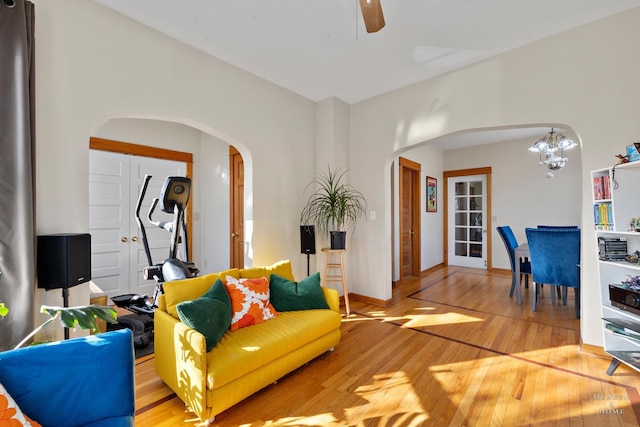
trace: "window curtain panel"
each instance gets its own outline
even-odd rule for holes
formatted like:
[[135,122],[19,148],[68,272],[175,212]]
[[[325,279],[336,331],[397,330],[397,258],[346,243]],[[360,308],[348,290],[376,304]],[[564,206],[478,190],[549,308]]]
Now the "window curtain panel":
[[0,350],[5,350],[14,346],[33,329],[36,266],[35,261],[35,193],[34,189],[35,135],[35,112],[34,23],[34,4],[24,0],[0,0],[0,270],[2,274],[0,281],[0,303],[4,303],[10,310],[8,316],[0,320]]

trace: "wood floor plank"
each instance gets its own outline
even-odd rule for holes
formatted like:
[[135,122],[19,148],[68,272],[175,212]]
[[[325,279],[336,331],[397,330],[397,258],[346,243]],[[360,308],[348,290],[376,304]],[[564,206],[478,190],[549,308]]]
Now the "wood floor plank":
[[[558,302],[552,306],[548,286],[540,294],[537,312],[531,311],[532,287],[522,290],[522,306],[508,296],[511,278],[509,273],[449,267],[437,269],[422,277],[394,286],[391,307],[378,307],[351,298],[352,316],[343,319],[341,343],[334,350],[314,360],[217,416],[213,426],[233,426],[477,426],[637,426],[640,412],[640,374],[623,365],[611,376],[606,375],[609,359],[580,351],[580,321],[575,318],[575,299],[570,297],[566,307]],[[152,356],[136,363],[136,426],[196,426],[201,424],[192,413],[155,374],[154,361]]]

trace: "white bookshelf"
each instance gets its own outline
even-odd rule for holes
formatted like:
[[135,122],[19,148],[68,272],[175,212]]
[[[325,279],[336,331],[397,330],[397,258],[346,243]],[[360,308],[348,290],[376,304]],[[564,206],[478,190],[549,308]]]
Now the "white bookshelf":
[[[592,194],[594,209],[594,222],[597,242],[599,238],[625,239],[627,243],[627,253],[631,254],[636,251],[640,251],[640,233],[630,229],[630,219],[640,217],[640,161],[609,168],[592,171],[593,190]],[[631,263],[626,261],[608,261],[599,259],[598,264],[599,279],[602,303],[602,312],[604,336],[604,350],[613,358],[607,372],[610,376],[622,362],[640,372],[640,339],[625,335],[625,330],[613,331],[606,324],[613,323],[619,327],[629,322],[636,327],[640,336],[640,304],[637,308],[621,309],[611,304],[609,289],[610,284],[621,286],[627,276],[640,276],[640,264]],[[599,209],[608,209],[604,219],[596,214]],[[599,190],[597,184],[600,180],[611,188]],[[626,328],[626,334],[636,335],[631,328]],[[603,319],[613,319],[608,321]]]

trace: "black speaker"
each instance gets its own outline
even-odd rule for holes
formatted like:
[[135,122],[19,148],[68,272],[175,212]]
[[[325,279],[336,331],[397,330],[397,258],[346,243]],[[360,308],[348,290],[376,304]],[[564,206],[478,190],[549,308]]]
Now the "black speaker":
[[42,235],[37,237],[37,265],[38,287],[46,289],[66,289],[91,280],[91,234],[53,234],[51,235]]
[[315,238],[315,233],[313,225],[304,225],[300,227],[301,253],[306,254],[316,254],[315,245],[316,247]]

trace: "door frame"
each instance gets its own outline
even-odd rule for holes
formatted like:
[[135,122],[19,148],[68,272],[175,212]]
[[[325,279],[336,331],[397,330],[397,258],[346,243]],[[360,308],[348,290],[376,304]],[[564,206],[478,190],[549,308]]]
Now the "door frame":
[[444,265],[448,266],[448,239],[449,233],[448,214],[449,210],[448,201],[448,179],[452,177],[482,175],[486,175],[486,216],[487,240],[486,244],[487,262],[487,270],[492,270],[492,236],[491,185],[491,177],[492,171],[491,167],[482,167],[478,168],[465,169],[446,171],[443,172],[443,200],[448,202],[443,203],[444,207],[443,216],[444,214],[443,222],[444,226],[443,239],[443,245]]
[[[90,137],[89,144],[89,149],[119,153],[144,157],[153,158],[176,161],[186,163],[186,176],[191,179],[193,175],[193,154],[191,153],[148,146],[94,137]],[[185,212],[189,254],[193,254],[192,247],[193,243],[192,234],[192,203],[189,203]]]
[[[236,169],[235,156],[239,156],[244,171],[244,160],[240,152],[233,146],[229,144],[229,170],[230,182],[229,180],[230,215],[229,219],[230,253],[229,259],[230,263],[230,268],[244,268],[244,210],[242,213],[242,221],[237,221],[240,210],[236,202],[238,199],[236,192],[237,189],[236,184],[237,171]],[[242,242],[243,249],[240,255],[238,253],[238,241]],[[242,231],[235,236],[234,235],[237,229],[240,224]],[[244,190],[241,197],[244,201]],[[241,258],[237,260],[236,255]],[[244,184],[244,175],[243,177],[243,186]]]
[[413,230],[416,237],[411,241],[412,253],[412,276],[419,277],[421,273],[421,192],[421,164],[402,157],[399,157],[399,230],[399,261],[400,265],[399,272],[400,281],[404,280],[403,272],[402,259],[403,237],[402,232],[403,228],[402,201],[404,186],[402,177],[403,169],[409,169],[413,174],[413,191],[410,197],[412,197],[412,206]]

